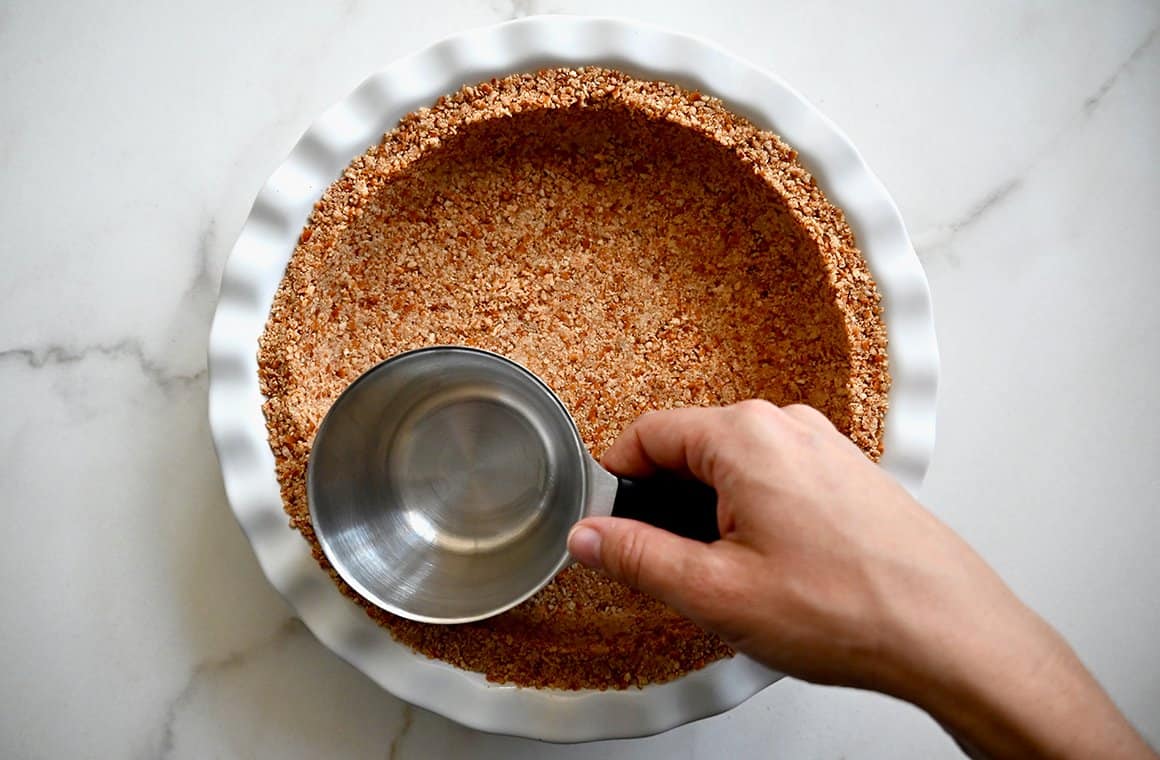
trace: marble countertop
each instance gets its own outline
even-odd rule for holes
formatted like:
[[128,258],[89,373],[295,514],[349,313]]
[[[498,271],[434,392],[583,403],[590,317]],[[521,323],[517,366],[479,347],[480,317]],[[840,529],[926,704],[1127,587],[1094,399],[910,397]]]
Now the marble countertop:
[[[0,478],[5,543],[0,559],[0,757],[128,757],[599,757],[955,757],[957,749],[929,718],[910,706],[876,695],[785,680],[724,715],[644,740],[566,747],[475,733],[389,696],[317,643],[267,584],[226,503],[207,424],[205,352],[222,267],[256,191],[316,115],[385,63],[455,31],[529,13],[580,10],[554,2],[339,3],[289,9],[285,3],[39,3],[17,0],[0,7]],[[1157,655],[1160,509],[1160,299],[1155,217],[1160,204],[1160,6],[1149,2],[853,3],[742,2],[721,6],[600,0],[581,4],[584,11],[633,17],[704,36],[783,76],[846,130],[898,201],[931,281],[943,364],[938,445],[923,500],[981,551],[1023,597],[1059,628],[1150,742],[1160,742],[1160,659]]]

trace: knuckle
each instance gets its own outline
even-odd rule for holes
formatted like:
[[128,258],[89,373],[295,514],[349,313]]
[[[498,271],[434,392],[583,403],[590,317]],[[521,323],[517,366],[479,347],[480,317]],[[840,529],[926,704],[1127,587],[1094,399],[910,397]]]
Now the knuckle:
[[688,445],[688,461],[693,474],[707,482],[714,483],[716,477],[719,441],[715,431],[708,428],[702,428],[695,431],[690,435]]
[[784,406],[783,411],[794,416],[812,416],[819,413],[812,407],[803,403],[795,403]]
[[754,398],[741,401],[734,405],[734,408],[741,416],[756,419],[764,419],[775,413],[777,408],[773,403],[763,399]]
[[781,410],[774,403],[761,399],[750,399],[735,404],[732,409],[737,421],[738,428],[752,433],[763,430],[767,430],[781,423],[784,417]]
[[619,579],[631,586],[638,587],[646,567],[647,557],[647,543],[639,531],[629,530],[622,535],[615,551],[616,573]]
[[779,408],[771,402],[759,399],[750,399],[734,405],[733,409],[736,416],[737,429],[742,432],[746,439],[753,440],[762,440],[772,431],[785,427],[785,416]]
[[793,404],[792,407],[788,407],[785,411],[791,414],[799,420],[820,430],[826,430],[833,429],[834,425],[825,414],[813,407],[802,404]]
[[800,403],[796,403],[783,407],[783,411],[796,419],[803,422],[829,425],[829,420],[824,414],[814,407]]
[[793,404],[782,409],[786,415],[798,423],[793,431],[794,439],[798,444],[818,445],[824,434],[835,431],[834,426],[824,414],[813,407],[802,404]]

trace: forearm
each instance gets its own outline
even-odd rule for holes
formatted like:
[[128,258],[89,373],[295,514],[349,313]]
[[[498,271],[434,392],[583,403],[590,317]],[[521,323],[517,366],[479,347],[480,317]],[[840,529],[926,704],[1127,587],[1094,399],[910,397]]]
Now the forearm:
[[966,747],[987,758],[1152,758],[1157,757],[1129,724],[1064,640],[1045,622],[1005,590],[988,605],[976,605],[968,617],[924,620],[925,630],[911,638],[911,667],[897,669],[902,676],[890,690],[924,709]]

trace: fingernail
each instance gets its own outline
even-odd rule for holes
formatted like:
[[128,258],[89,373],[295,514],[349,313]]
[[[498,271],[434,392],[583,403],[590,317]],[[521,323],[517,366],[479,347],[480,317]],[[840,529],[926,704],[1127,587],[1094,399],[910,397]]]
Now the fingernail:
[[567,540],[568,552],[581,564],[594,568],[600,568],[600,559],[601,537],[597,531],[587,526],[577,525],[572,528]]

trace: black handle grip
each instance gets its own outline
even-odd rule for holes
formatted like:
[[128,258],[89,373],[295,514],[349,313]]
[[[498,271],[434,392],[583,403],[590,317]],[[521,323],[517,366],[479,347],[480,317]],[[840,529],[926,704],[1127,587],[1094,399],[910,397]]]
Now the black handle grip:
[[618,478],[618,485],[611,516],[639,520],[687,538],[708,542],[720,539],[717,517],[717,494],[713,488],[699,481],[662,475],[640,480]]

